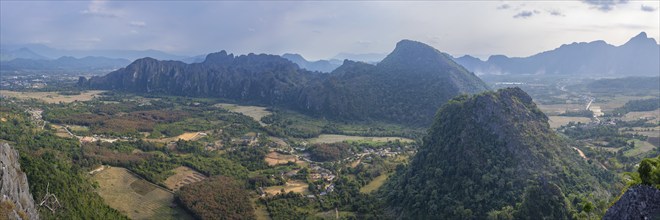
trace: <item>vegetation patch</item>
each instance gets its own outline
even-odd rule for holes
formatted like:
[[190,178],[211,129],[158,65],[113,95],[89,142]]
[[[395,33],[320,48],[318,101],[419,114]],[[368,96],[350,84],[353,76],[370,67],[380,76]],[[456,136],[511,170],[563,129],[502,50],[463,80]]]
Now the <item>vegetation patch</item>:
[[240,183],[228,177],[220,176],[216,176],[200,182],[198,182],[182,187],[177,195],[178,201],[195,215],[198,219],[255,219],[254,209],[249,198],[249,193],[242,188]]
[[327,144],[316,144],[309,148],[308,152],[310,153],[312,160],[323,162],[330,161],[334,161],[346,158],[351,155],[350,146],[346,143],[339,143]]
[[362,141],[385,142],[396,141],[405,142],[413,142],[413,140],[411,139],[399,137],[376,137],[354,136],[340,135],[328,134],[324,134],[314,138],[308,139],[309,142],[313,144],[322,143],[337,143],[347,141]]

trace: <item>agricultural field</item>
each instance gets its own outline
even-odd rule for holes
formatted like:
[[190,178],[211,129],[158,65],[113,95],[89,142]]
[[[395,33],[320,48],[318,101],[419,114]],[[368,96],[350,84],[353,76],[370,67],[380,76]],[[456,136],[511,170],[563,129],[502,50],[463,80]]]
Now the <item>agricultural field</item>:
[[240,113],[247,116],[252,118],[263,126],[266,125],[260,120],[264,117],[272,114],[272,112],[268,111],[267,108],[263,107],[255,106],[245,106],[233,104],[228,104],[220,103],[222,104],[217,104],[214,106],[219,107],[225,109],[232,112]]
[[541,111],[548,115],[556,115],[565,113],[568,111],[577,111],[584,110],[586,106],[584,105],[586,104],[553,104],[547,105],[539,104],[538,106]]
[[149,141],[165,143],[174,142],[178,140],[193,141],[194,141],[204,136],[203,132],[183,132],[185,133],[179,135],[175,137],[163,138],[146,138],[143,140],[148,141]]
[[172,170],[175,174],[167,178],[164,182],[168,189],[175,191],[177,191],[182,187],[188,184],[201,181],[207,178],[206,176],[188,167],[184,166],[180,166]]
[[307,194],[308,192],[308,184],[302,181],[298,180],[289,180],[282,186],[273,186],[265,188],[264,190],[267,195],[275,195],[281,193],[283,189],[285,193],[293,192],[298,193]]
[[624,152],[624,155],[631,157],[633,156],[637,156],[644,153],[648,152],[655,149],[656,147],[652,144],[646,141],[634,140],[630,142],[634,142],[635,146],[634,148]]
[[5,90],[0,90],[0,95],[3,96],[12,97],[25,100],[28,99],[37,99],[47,103],[69,103],[77,101],[87,101],[91,100],[96,97],[100,97],[104,91],[97,90],[87,91],[80,92],[80,94],[74,95],[63,95],[57,92],[21,92]]
[[174,194],[136,176],[123,168],[115,167],[111,167],[95,174],[92,178],[100,184],[97,192],[104,200],[108,205],[126,215],[132,219],[193,219],[190,215],[174,203]]
[[550,125],[550,127],[554,129],[566,125],[570,122],[577,122],[586,123],[591,122],[591,118],[583,117],[560,116],[549,116],[549,120],[548,121]]
[[631,131],[625,131],[625,133],[636,134],[644,135],[650,137],[660,137],[660,126],[656,126],[658,127],[649,127],[651,128],[645,127],[636,127],[630,128],[633,130]]
[[608,112],[620,107],[624,106],[627,102],[634,100],[648,99],[651,98],[658,97],[656,96],[638,96],[616,95],[612,96],[614,97],[610,97],[598,98],[596,99],[593,104],[596,105],[600,106],[603,112]]
[[59,137],[67,138],[71,138],[72,136],[67,132],[63,126],[55,124],[50,124],[51,128],[55,131],[55,135],[57,135]]
[[289,162],[293,162],[302,165],[306,164],[303,160],[299,160],[297,155],[290,155],[278,153],[278,152],[273,151],[269,153],[268,153],[265,158],[266,163],[270,166],[275,166],[279,165],[288,164]]
[[323,143],[337,143],[347,141],[358,141],[381,142],[397,141],[403,142],[413,142],[413,140],[411,139],[399,137],[374,137],[356,136],[340,135],[326,134],[322,134],[315,138],[308,139],[308,142],[312,144]]
[[642,119],[651,120],[648,122],[654,123],[656,123],[660,122],[660,109],[657,109],[653,111],[635,112],[630,112],[624,115],[624,116],[620,118],[625,121],[632,121]]

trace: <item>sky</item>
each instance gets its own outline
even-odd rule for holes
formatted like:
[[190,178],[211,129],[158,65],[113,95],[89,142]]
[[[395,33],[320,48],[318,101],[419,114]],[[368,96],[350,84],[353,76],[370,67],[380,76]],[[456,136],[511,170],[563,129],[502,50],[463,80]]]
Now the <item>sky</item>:
[[390,53],[398,40],[407,39],[419,41],[456,56],[468,54],[483,58],[496,54],[502,54],[512,57],[522,57],[553,49],[568,43],[601,40],[618,46],[644,30],[650,38],[660,39],[660,1],[595,0],[577,1],[404,1],[311,1],[299,2],[277,1],[259,2],[205,1],[14,1],[0,0],[0,44],[19,44],[36,43],[59,49],[123,49],[138,50],[155,49],[175,54],[193,56],[224,50],[236,54],[258,53],[281,54],[289,52],[298,53],[311,60],[330,58],[339,53]]

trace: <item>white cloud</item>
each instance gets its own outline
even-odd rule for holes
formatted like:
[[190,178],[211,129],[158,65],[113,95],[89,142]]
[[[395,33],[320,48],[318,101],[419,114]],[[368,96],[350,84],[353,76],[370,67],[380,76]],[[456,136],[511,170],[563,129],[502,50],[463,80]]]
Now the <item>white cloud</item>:
[[652,12],[656,11],[656,8],[652,7],[653,6],[641,5],[641,10],[647,12]]
[[86,10],[81,11],[82,14],[93,16],[102,17],[118,17],[118,15],[117,14],[112,12],[106,8],[106,1],[100,0],[95,0],[90,2]]
[[630,0],[582,0],[583,2],[592,6],[592,7],[601,11],[606,12],[613,10],[617,5],[627,4]]
[[564,12],[563,14],[562,11],[556,9],[552,9],[550,10],[546,10],[550,15],[555,16],[563,16],[561,17],[565,16]]
[[529,18],[536,14],[538,14],[541,12],[537,10],[530,11],[528,10],[524,10],[526,11],[522,11],[512,17],[515,18]]
[[139,28],[143,28],[146,27],[146,23],[143,21],[132,21],[128,24],[131,26]]

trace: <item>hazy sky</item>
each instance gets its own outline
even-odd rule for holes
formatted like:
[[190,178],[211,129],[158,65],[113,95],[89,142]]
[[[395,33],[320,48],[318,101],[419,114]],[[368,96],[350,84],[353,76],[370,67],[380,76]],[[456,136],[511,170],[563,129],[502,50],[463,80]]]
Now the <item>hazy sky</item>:
[[197,2],[149,1],[128,2],[96,1],[54,1],[46,2],[1,0],[0,5],[0,44],[41,43],[51,47],[69,49],[154,49],[184,55],[195,55],[222,50],[242,55],[249,52],[279,54],[290,52],[302,53],[308,59],[330,58],[340,52],[361,53],[389,53],[400,39],[411,39],[426,43],[442,51],[457,55],[470,54],[482,57],[494,54],[504,54],[510,56],[526,56],[557,47],[564,43],[603,40],[618,46],[643,31],[656,40],[660,38],[660,1],[638,1],[606,0],[576,1],[508,1],[377,2],[373,1],[355,2],[255,2],[201,1]]

